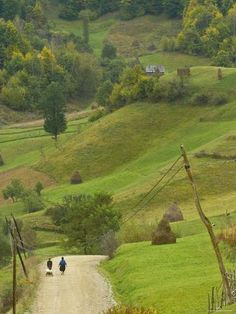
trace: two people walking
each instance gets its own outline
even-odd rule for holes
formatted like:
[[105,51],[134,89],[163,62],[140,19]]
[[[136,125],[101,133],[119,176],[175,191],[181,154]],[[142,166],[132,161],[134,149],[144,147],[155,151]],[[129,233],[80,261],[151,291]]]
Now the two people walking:
[[[61,257],[61,259],[58,266],[59,266],[59,270],[60,270],[62,275],[64,275],[64,274],[67,264],[64,258],[65,257]],[[47,269],[50,271],[52,271],[53,263],[50,257],[47,262]]]

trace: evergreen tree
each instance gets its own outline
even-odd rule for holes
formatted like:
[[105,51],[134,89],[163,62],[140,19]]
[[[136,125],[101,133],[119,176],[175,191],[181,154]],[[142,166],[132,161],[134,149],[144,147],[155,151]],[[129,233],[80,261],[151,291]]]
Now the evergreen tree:
[[54,137],[56,141],[58,136],[58,135],[66,130],[67,126],[65,114],[65,97],[63,92],[63,88],[59,83],[53,82],[46,88],[46,89],[43,95],[42,100],[42,106],[44,114],[44,128],[46,132],[51,133]]

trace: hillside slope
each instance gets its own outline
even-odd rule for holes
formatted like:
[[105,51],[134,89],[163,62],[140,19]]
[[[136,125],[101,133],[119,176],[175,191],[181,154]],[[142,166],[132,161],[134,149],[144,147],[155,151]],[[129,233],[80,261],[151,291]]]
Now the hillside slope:
[[[76,135],[65,144],[60,152],[47,155],[47,158],[40,162],[38,168],[50,175],[63,185],[57,188],[49,189],[45,196],[55,200],[59,199],[67,193],[106,191],[114,193],[117,201],[122,208],[131,206],[140,196],[150,188],[160,175],[160,171],[179,155],[179,145],[184,143],[188,152],[198,152],[204,149],[210,152],[218,152],[226,159],[236,155],[235,148],[236,110],[236,102],[231,102],[223,106],[192,106],[188,104],[164,104],[138,103],[127,106],[96,122],[80,134]],[[191,157],[202,195],[214,198],[222,194],[228,193],[228,199],[236,187],[236,183],[231,173],[235,168],[235,163],[218,160],[209,155],[204,158]],[[226,86],[233,100],[234,96],[231,90],[236,78],[236,69],[224,69],[225,78],[221,81],[217,81],[215,68],[203,68],[193,69],[191,80],[196,84],[208,88],[206,82],[210,80],[209,88],[213,90],[223,90],[227,93]],[[181,173],[173,184],[159,195],[159,201],[154,201],[149,205],[149,209],[163,208],[174,200],[189,203],[192,196],[183,172]],[[70,177],[74,170],[80,170],[84,183],[79,186],[70,186],[69,181]],[[232,84],[226,84],[229,80]]]

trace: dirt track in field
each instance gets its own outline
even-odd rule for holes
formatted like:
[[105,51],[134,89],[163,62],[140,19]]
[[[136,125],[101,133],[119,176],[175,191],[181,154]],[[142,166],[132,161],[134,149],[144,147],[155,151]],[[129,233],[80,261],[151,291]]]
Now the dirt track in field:
[[103,311],[113,306],[114,302],[111,289],[108,283],[98,271],[98,265],[106,258],[103,256],[67,256],[65,259],[68,265],[64,275],[61,275],[57,265],[58,265],[60,258],[53,258],[53,271],[54,275],[51,277],[45,275],[45,264],[41,268],[41,280],[34,305],[32,309],[32,314],[94,314],[103,313]]

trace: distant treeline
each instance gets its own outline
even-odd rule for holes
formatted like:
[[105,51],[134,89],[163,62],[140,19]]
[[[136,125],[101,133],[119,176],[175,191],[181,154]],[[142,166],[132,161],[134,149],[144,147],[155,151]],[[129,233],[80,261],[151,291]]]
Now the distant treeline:
[[105,14],[110,12],[119,11],[119,15],[121,19],[128,20],[140,16],[147,14],[159,15],[163,13],[170,17],[181,17],[184,9],[188,0],[127,0],[59,0],[62,5],[62,8],[60,12],[60,17],[70,20],[77,19],[80,11],[85,10],[91,10],[98,16]]

